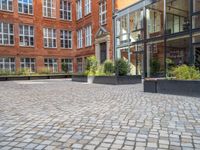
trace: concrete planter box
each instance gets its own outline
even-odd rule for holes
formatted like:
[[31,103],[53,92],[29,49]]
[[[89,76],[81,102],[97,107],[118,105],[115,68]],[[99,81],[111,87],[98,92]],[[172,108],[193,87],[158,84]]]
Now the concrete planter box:
[[[191,80],[162,80],[152,81],[146,80],[144,84],[144,92],[151,92],[150,88],[156,89],[156,92],[154,93],[169,94],[176,95],[189,96],[196,97],[200,97],[200,79],[199,81]],[[153,82],[156,82],[154,85]]]
[[73,75],[72,77],[72,81],[79,82],[88,82],[87,76],[81,75]]
[[118,77],[114,76],[87,76],[89,77],[85,76],[79,76],[76,75],[72,77],[72,81],[83,82],[88,82],[89,84],[93,83],[98,84],[107,84],[116,85],[131,84],[135,84],[143,82],[141,80],[141,76],[116,76]]
[[57,79],[66,78],[70,78],[70,75],[41,75],[41,76],[39,75],[37,76],[4,76],[0,77],[0,81],[7,81],[22,80],[33,80],[48,79]]
[[145,80],[144,83],[144,92],[155,93],[157,93],[157,80]]

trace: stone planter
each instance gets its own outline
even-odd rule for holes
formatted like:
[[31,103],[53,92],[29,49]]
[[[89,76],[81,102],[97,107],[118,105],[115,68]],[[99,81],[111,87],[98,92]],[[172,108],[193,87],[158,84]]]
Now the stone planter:
[[144,83],[144,92],[155,93],[157,93],[157,80],[145,80]]
[[88,82],[87,76],[83,75],[72,75],[72,81],[79,82]]
[[88,76],[87,78],[87,82],[88,84],[92,84],[93,83],[95,78],[97,77],[94,76]]
[[105,84],[116,85],[131,84],[135,84],[143,82],[141,80],[141,76],[87,76],[89,77],[85,76],[76,75],[72,77],[72,81],[83,82],[88,82],[89,84],[93,83],[98,84]]
[[193,80],[167,80],[163,79],[165,80],[145,80],[144,85],[144,92],[149,92],[156,93],[167,94],[178,95],[185,96],[200,97],[200,80],[197,81]]
[[33,76],[4,76],[0,77],[0,81],[7,81],[22,80],[33,80],[48,79],[59,79],[64,78],[68,78],[72,77],[69,75],[59,74],[57,75],[43,75],[39,76],[41,75]]

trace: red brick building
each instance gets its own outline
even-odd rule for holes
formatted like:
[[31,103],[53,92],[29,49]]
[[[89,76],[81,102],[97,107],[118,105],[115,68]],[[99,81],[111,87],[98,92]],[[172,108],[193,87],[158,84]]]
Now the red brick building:
[[20,69],[27,68],[34,72],[41,72],[47,68],[54,72],[62,72],[62,63],[66,62],[68,66],[68,71],[81,72],[84,70],[84,61],[87,56],[96,55],[97,59],[101,62],[105,61],[105,59],[113,59],[113,48],[112,9],[113,5],[112,0],[4,0],[0,2],[0,69],[10,71],[19,71]]

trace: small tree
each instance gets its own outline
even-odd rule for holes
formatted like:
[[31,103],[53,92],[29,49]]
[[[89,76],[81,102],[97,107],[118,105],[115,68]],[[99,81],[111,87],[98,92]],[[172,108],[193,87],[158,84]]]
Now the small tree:
[[123,76],[128,74],[129,70],[129,66],[128,62],[127,62],[123,59],[118,59],[120,60],[116,60],[115,65],[115,70],[116,74],[120,75],[118,76]]
[[68,67],[66,63],[62,63],[62,69],[66,74],[68,71]]
[[95,75],[96,72],[98,67],[98,62],[95,56],[91,56],[87,58],[86,61],[86,71],[88,75]]

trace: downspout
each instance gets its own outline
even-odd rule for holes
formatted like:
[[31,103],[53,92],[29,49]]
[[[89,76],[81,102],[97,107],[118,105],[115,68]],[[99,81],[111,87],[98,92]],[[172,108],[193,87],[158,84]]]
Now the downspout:
[[115,44],[115,20],[116,16],[115,11],[115,0],[112,0],[112,19],[113,21],[112,26],[113,40],[113,61],[115,61],[115,54],[116,56],[115,49],[116,45]]

